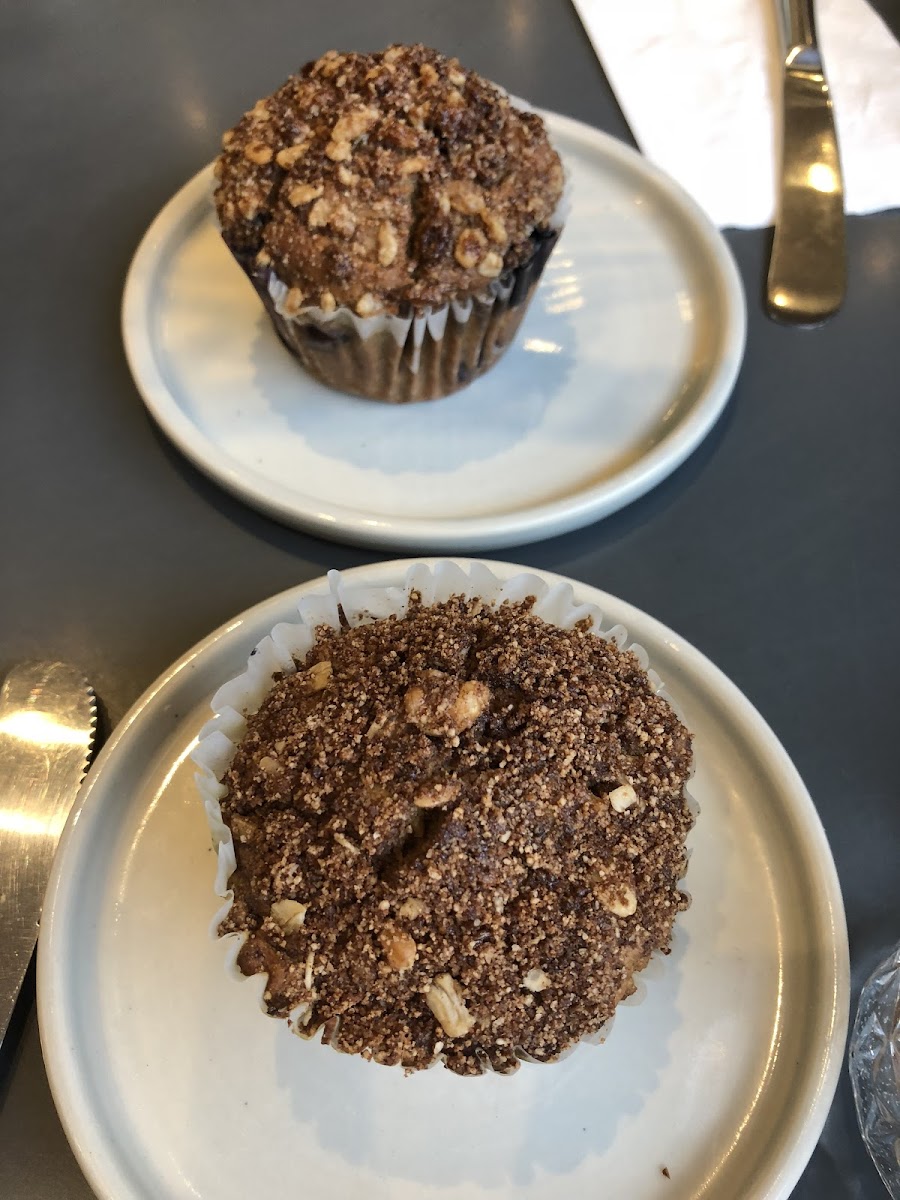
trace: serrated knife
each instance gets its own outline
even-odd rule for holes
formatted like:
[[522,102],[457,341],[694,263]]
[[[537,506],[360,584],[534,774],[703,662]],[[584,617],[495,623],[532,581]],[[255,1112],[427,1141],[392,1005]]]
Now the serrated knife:
[[843,299],[846,285],[844,193],[832,103],[816,33],[813,0],[776,0],[783,45],[783,133],[781,178],[774,237],[767,284],[767,309],[773,319],[801,325],[818,325],[835,314]]
[[0,688],[0,1044],[4,1037],[36,943],[44,892],[60,835],[88,765],[96,723],[96,708],[92,690],[77,669],[63,662],[28,662],[13,667]]

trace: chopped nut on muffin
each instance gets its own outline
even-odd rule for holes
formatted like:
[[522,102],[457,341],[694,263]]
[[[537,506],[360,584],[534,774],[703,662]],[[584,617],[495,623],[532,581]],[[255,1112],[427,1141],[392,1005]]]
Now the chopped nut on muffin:
[[243,255],[260,256],[288,288],[297,288],[307,304],[317,304],[326,290],[337,303],[367,315],[374,311],[396,314],[413,306],[439,306],[462,293],[483,291],[486,281],[532,257],[535,228],[547,229],[563,190],[562,168],[538,115],[516,109],[499,89],[435,51],[419,46],[395,46],[375,55],[329,53],[291,78],[268,99],[260,100],[225,137],[218,167],[217,207],[226,243]]
[[[259,101],[224,138],[216,169],[216,205],[224,240],[253,282],[284,340],[309,370],[332,385],[390,400],[421,399],[452,391],[492,364],[513,336],[559,231],[558,209],[564,186],[563,168],[538,115],[516,107],[500,89],[436,51],[417,45],[394,46],[375,54],[330,52],[286,81],[271,97]],[[348,338],[348,324],[322,317],[398,317],[408,320],[466,299],[491,309],[492,322],[469,322],[469,346],[428,333],[443,351],[440,378],[434,378],[433,349],[410,334],[409,350],[397,360],[397,329],[367,346]],[[465,323],[459,310],[450,315],[450,326]],[[354,368],[351,357],[372,349]]]
[[459,598],[429,607],[414,598],[407,615],[340,630],[319,629],[315,646],[295,674],[279,677],[249,724],[224,778],[222,813],[235,842],[234,902],[219,932],[245,935],[238,961],[244,974],[266,973],[266,1009],[341,1050],[409,1069],[425,1068],[438,1058],[459,1074],[515,1070],[521,1056],[548,1062],[607,1021],[655,950],[668,951],[674,919],[688,904],[678,885],[686,867],[685,838],[693,822],[683,790],[692,765],[691,737],[635,659],[585,626],[563,631],[533,615],[530,602],[493,607]]

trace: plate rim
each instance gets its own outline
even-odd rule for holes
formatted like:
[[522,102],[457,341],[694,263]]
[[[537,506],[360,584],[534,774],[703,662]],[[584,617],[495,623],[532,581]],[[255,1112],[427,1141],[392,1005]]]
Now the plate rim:
[[721,300],[718,356],[687,414],[648,451],[615,475],[563,497],[487,516],[434,518],[372,516],[352,507],[330,503],[272,482],[250,467],[239,467],[186,416],[166,383],[151,336],[153,284],[161,254],[180,225],[211,189],[213,163],[205,165],[169,198],[145,232],[127,270],[121,305],[121,331],[126,357],[134,383],[150,415],[181,453],[209,478],[242,501],[287,525],[332,540],[389,550],[474,551],[504,548],[561,534],[603,518],[643,496],[681,465],[708,435],[729,400],[741,368],[747,336],[747,303],[738,267],[724,236],[692,197],[675,180],[625,142],[582,121],[547,110],[538,110],[551,128],[639,175],[689,228],[714,272]]
[[[502,578],[526,571],[552,584],[565,583],[574,587],[576,598],[597,605],[605,615],[611,609],[629,630],[639,624],[689,663],[708,695],[711,686],[777,768],[791,797],[790,807],[823,887],[815,902],[823,925],[831,932],[829,960],[834,965],[833,982],[829,973],[829,1008],[822,1010],[828,1036],[816,1063],[809,1066],[802,1098],[791,1111],[796,1128],[766,1171],[765,1164],[747,1200],[788,1200],[814,1149],[826,1121],[840,1076],[849,1021],[850,969],[846,918],[836,865],[818,811],[798,771],[780,740],[747,696],[707,656],[652,615],[607,592],[558,573],[524,565],[483,559],[434,556],[371,563],[341,571],[342,577],[353,583],[397,577],[416,561],[432,565],[446,560],[466,568],[474,561],[482,562]],[[118,1164],[92,1115],[87,1090],[79,1073],[62,975],[67,956],[63,894],[77,874],[77,842],[82,813],[101,786],[118,748],[152,705],[178,686],[197,659],[229,641],[239,642],[247,625],[262,623],[271,611],[277,621],[284,606],[303,595],[328,586],[324,575],[283,590],[243,610],[197,642],[158,676],[129,709],[99,753],[74,804],[60,840],[47,886],[37,956],[37,1009],[42,1052],[53,1099],[70,1145],[91,1187],[102,1200],[144,1200],[146,1193],[123,1189]]]

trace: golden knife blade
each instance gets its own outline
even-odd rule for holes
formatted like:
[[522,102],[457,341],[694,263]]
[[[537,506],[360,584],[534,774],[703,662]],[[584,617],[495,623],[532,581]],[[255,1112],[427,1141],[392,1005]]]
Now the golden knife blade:
[[783,135],[780,192],[767,285],[767,308],[773,319],[801,325],[819,325],[838,311],[846,290],[846,262],[842,178],[831,97],[816,36],[813,0],[777,0],[785,51],[783,74]]
[[94,740],[96,708],[92,691],[76,668],[61,662],[29,662],[14,666],[0,687],[0,1043],[5,1034],[36,943],[44,892],[58,840],[83,777]]

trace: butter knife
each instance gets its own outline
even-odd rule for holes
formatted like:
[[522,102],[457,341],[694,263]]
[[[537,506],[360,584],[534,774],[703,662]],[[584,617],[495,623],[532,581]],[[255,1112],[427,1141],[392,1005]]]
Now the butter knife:
[[44,892],[58,841],[88,764],[96,725],[96,707],[91,689],[75,667],[59,662],[27,662],[14,667],[0,688],[0,1044],[6,1034],[12,1013],[35,947]]
[[846,290],[846,265],[842,179],[832,103],[816,35],[813,0],[776,0],[784,49],[783,82],[783,136],[780,192],[767,285],[767,309],[773,319],[801,325],[821,324],[838,311]]

